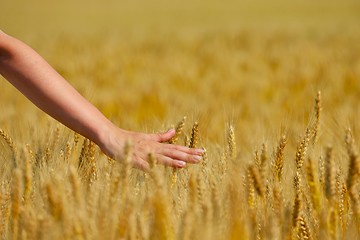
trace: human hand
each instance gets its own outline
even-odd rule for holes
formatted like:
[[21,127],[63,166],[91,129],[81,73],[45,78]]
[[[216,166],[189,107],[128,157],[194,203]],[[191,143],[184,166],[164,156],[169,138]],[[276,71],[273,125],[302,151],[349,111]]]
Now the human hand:
[[171,129],[165,133],[151,134],[133,132],[127,131],[115,127],[109,133],[101,145],[100,143],[99,145],[103,152],[110,157],[117,160],[122,160],[125,154],[124,151],[126,143],[131,143],[131,164],[135,167],[145,171],[149,170],[148,157],[149,153],[153,153],[158,163],[176,168],[182,168],[186,166],[186,163],[198,163],[201,161],[204,150],[200,149],[190,148],[184,146],[169,144],[165,143],[168,141],[175,135],[175,130]]

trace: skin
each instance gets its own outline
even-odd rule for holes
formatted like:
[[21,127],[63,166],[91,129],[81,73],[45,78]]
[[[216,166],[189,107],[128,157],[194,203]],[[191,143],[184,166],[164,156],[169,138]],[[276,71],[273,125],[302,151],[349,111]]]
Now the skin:
[[150,134],[127,131],[116,126],[109,120],[94,106],[83,97],[59,74],[38,54],[30,47],[17,39],[6,34],[0,30],[0,74],[6,79],[33,103],[42,110],[58,121],[97,144],[104,153],[110,157],[117,160],[122,160],[124,153],[124,146],[130,142],[132,147],[132,164],[136,167],[145,171],[149,169],[149,165],[147,161],[149,152],[154,153],[158,162],[165,165],[178,168],[186,167],[186,163],[198,163],[204,153],[202,149],[193,149],[177,145],[167,144],[166,142],[174,136],[176,130],[172,129],[164,133]]

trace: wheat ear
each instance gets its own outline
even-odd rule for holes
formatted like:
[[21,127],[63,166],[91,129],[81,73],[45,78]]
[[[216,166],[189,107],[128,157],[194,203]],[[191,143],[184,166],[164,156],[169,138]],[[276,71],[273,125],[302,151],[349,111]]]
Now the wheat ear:
[[176,131],[175,134],[169,141],[170,144],[176,144],[180,135],[183,133],[183,128],[184,128],[187,117],[185,115],[182,120],[176,125],[175,130]]
[[284,152],[287,142],[287,140],[285,136],[282,136],[279,142],[276,153],[275,161],[273,165],[274,165],[274,169],[275,177],[279,183],[280,182],[281,182],[282,177],[282,173],[284,161]]
[[198,127],[198,122],[195,122],[192,128],[191,139],[190,138],[190,143],[189,147],[192,148],[196,148],[198,143],[199,134]]

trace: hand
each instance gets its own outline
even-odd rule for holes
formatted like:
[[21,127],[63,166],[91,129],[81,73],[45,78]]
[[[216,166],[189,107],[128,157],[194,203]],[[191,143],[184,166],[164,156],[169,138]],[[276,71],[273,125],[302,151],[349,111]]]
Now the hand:
[[139,133],[127,131],[114,127],[113,131],[108,131],[108,134],[103,144],[99,144],[100,147],[105,154],[114,159],[119,160],[123,159],[124,155],[124,148],[128,141],[131,145],[131,164],[135,167],[145,171],[149,170],[148,157],[149,153],[153,153],[158,163],[176,168],[182,168],[186,166],[186,163],[199,163],[204,152],[202,149],[189,148],[184,146],[169,144],[165,143],[168,141],[175,135],[175,130],[171,129],[165,133],[151,134]]

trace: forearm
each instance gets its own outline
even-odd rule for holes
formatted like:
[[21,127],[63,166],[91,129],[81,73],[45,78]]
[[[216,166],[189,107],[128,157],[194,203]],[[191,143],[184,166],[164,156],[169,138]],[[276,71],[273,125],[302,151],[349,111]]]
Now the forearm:
[[4,76],[7,80],[27,97],[32,102],[45,112],[65,125],[95,142],[101,145],[101,140],[112,125],[110,121],[103,116],[95,107],[84,98],[37,53],[25,44],[0,32],[0,53],[0,74]]

